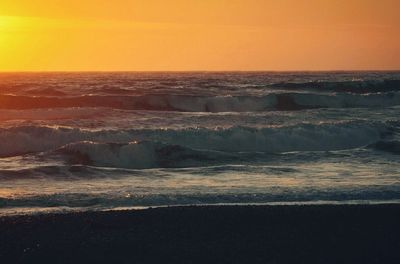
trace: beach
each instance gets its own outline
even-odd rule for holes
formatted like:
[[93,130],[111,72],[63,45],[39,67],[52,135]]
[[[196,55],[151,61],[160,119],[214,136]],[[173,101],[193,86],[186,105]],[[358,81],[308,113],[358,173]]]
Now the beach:
[[0,0],[0,264],[115,264],[348,264],[400,264],[400,15],[400,0],[367,1],[363,0],[283,0],[216,0],[212,1],[186,0],[122,0],[110,1],[88,0],[44,0],[30,1]]
[[1,217],[0,222],[0,258],[2,263],[365,263],[400,263],[400,204],[381,204],[379,205],[320,205],[256,206],[196,206],[149,208],[150,209],[98,212],[83,212],[63,214],[44,214]]

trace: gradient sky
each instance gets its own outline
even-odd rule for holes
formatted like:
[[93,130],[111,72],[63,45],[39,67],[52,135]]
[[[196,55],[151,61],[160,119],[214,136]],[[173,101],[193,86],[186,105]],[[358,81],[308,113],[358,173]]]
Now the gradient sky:
[[400,0],[111,0],[0,0],[0,71],[69,71],[90,70],[94,71],[145,70],[339,70],[389,70],[400,69]]

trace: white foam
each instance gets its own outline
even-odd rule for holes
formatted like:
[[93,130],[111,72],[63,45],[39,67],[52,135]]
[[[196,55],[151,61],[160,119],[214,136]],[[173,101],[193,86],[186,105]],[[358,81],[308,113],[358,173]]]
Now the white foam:
[[[178,130],[168,129],[153,129],[111,130],[93,131],[77,129],[27,126],[8,129],[0,129],[0,156],[9,156],[32,152],[50,151],[75,142],[88,141],[103,143],[128,143],[134,141],[150,141],[181,146],[194,149],[215,150],[229,152],[265,152],[274,153],[296,151],[316,151],[349,149],[369,145],[381,139],[383,133],[388,132],[393,124],[381,122],[372,123],[366,122],[342,122],[340,123],[329,123],[317,125],[307,124],[292,126],[263,128],[235,127],[224,129],[191,128]],[[128,147],[130,149],[137,146],[132,145]]]

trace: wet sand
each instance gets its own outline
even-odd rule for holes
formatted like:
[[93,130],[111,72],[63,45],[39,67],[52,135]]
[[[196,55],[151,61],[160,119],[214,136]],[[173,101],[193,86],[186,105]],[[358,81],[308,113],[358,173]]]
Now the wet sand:
[[317,205],[293,206],[205,206],[160,208],[132,211],[94,212],[4,217],[0,218],[0,263],[364,263],[400,263],[400,205]]

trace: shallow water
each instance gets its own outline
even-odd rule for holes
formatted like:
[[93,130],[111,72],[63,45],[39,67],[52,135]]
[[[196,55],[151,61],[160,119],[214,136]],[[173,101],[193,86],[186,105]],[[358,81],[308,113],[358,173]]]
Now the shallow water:
[[54,210],[92,210],[142,206],[157,206],[187,204],[304,202],[308,203],[391,202],[400,200],[400,72],[376,72],[298,73],[15,73],[0,74],[0,214]]

